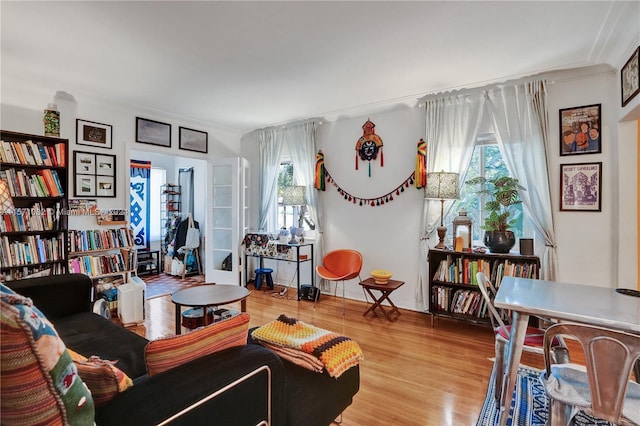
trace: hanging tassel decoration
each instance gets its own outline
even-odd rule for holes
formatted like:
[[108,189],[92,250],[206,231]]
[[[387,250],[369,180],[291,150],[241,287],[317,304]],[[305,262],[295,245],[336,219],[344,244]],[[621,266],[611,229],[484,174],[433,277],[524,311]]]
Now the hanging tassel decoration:
[[415,188],[420,189],[426,187],[427,179],[427,168],[426,164],[427,156],[427,143],[421,138],[417,145],[416,165],[415,170]]
[[316,156],[315,176],[314,187],[318,190],[325,191],[325,184],[326,176],[324,162],[324,155],[322,150],[319,150]]
[[379,150],[380,148],[380,161],[381,167],[384,167],[384,161],[383,148],[381,143]]

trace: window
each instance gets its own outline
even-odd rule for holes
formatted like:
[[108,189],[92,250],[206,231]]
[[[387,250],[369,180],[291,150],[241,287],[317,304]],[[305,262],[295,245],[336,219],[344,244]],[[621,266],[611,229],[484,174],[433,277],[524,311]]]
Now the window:
[[[492,135],[483,135],[478,137],[467,173],[467,179],[478,176],[483,176],[488,179],[503,175],[510,174],[503,160],[501,152]],[[484,224],[485,213],[484,206],[486,200],[476,194],[477,187],[460,183],[460,198],[455,203],[453,207],[445,218],[445,223],[451,224],[460,211],[464,209],[473,222],[473,241],[483,241],[484,230],[479,227]],[[528,229],[523,211],[523,206],[520,204],[513,207],[511,219],[516,219],[516,224],[510,228],[517,238],[523,237]]]
[[285,161],[280,164],[280,170],[278,180],[278,230],[284,227],[287,229],[292,226],[301,227],[305,230],[306,236],[309,236],[309,231],[315,230],[315,225],[312,221],[306,206],[285,206],[283,203],[283,196],[285,188],[298,184],[294,181],[293,170],[293,164],[289,161]]

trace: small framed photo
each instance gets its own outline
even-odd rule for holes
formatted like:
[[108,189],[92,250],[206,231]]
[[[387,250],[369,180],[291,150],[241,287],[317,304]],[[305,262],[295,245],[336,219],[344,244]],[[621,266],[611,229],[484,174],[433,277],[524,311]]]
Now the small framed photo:
[[115,176],[115,171],[116,163],[115,165],[116,156],[114,155],[96,154],[96,175],[107,176]]
[[167,147],[171,147],[171,125],[169,124],[143,118],[136,117],[136,142],[149,144]]
[[74,170],[76,174],[87,174],[96,175],[96,154],[86,152],[74,151],[74,162],[75,168]]
[[115,188],[116,182],[115,178],[116,174],[116,156],[107,154],[98,154],[78,151],[74,151],[74,179],[75,185],[74,192],[74,196],[79,197],[115,197],[116,193]]
[[568,108],[559,110],[560,146],[560,156],[572,155],[601,153],[601,104],[593,104],[584,106]]
[[95,175],[86,175],[76,174],[75,179],[75,189],[74,196],[79,197],[88,196],[92,197],[96,195],[95,190]]
[[622,108],[637,95],[640,93],[640,46],[633,53],[621,70],[621,90]]
[[115,186],[115,176],[96,176],[96,196],[101,197],[116,197]]
[[560,177],[560,211],[569,211],[600,212],[602,201],[602,162],[596,162],[594,163],[566,164],[561,164]]
[[179,147],[180,149],[204,153],[208,153],[208,133],[183,127],[179,127]]
[[112,126],[110,125],[80,119],[76,119],[76,144],[111,149],[112,147]]

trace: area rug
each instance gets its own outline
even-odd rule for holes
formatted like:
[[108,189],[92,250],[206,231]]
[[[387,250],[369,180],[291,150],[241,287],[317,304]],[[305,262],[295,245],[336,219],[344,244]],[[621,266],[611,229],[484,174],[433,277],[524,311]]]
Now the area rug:
[[[547,418],[548,401],[543,387],[539,379],[540,371],[531,367],[521,365],[518,372],[514,394],[506,426],[545,426]],[[476,425],[481,426],[493,426],[499,424],[499,407],[494,397],[494,376],[492,373],[482,409]],[[609,426],[610,423],[593,418],[581,411],[574,418],[574,424],[580,426]]]
[[146,285],[146,299],[150,299],[158,297],[172,294],[177,291],[187,288],[203,284],[204,282],[204,275],[187,276],[183,279],[178,276],[173,276],[162,273],[155,275],[146,275],[141,277]]

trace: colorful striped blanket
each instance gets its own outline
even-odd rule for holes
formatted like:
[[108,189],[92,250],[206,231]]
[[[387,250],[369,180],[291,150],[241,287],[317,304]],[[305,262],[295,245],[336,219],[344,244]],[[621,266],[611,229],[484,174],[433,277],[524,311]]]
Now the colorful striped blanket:
[[344,372],[364,359],[363,353],[357,342],[351,339],[286,316],[282,313],[277,319],[255,329],[252,333],[252,337],[284,358],[299,365],[314,371],[322,371],[323,366],[331,377],[337,378]]

